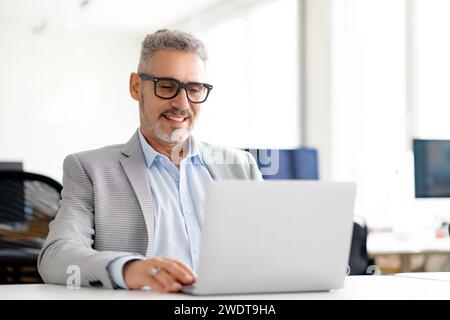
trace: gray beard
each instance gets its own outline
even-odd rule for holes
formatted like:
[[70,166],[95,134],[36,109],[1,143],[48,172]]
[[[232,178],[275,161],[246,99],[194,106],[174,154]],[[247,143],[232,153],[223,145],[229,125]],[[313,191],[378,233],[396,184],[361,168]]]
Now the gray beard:
[[183,128],[177,129],[173,129],[171,134],[165,134],[156,123],[146,119],[145,115],[142,111],[142,109],[140,111],[141,117],[146,127],[159,139],[167,143],[174,144],[178,144],[183,142],[187,139],[188,139],[190,135],[190,131],[187,130]]

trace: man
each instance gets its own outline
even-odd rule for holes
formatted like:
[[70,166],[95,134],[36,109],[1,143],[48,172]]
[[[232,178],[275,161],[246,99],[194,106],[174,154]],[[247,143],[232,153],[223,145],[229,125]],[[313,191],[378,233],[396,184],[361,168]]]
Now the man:
[[64,162],[63,190],[60,210],[51,225],[48,236],[38,260],[39,271],[44,281],[50,283],[66,284],[73,270],[79,270],[81,286],[136,289],[148,287],[161,292],[178,292],[182,285],[194,284],[201,237],[205,186],[211,181],[221,179],[263,180],[254,160],[250,154],[242,151],[220,148],[196,141],[191,134],[203,104],[213,87],[203,81],[207,56],[205,46],[190,34],[169,30],[161,30],[146,37],[142,44],[138,73],[130,74],[130,95],[139,103],[140,127],[127,143],[69,155]]

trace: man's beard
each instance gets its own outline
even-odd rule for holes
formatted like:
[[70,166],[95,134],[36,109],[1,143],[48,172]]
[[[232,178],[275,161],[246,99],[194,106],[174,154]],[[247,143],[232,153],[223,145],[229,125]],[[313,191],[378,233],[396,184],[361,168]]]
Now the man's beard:
[[[148,129],[159,139],[164,142],[172,144],[179,144],[183,142],[190,137],[190,130],[183,128],[174,128],[170,134],[166,134],[162,131],[157,122],[152,121],[147,118],[144,112],[143,104],[144,104],[143,96],[141,96],[141,100],[139,108],[140,108],[140,116],[143,122]],[[174,113],[177,111],[175,110],[171,109],[164,112]],[[193,117],[191,113],[190,116],[191,122]]]
[[190,131],[184,128],[178,128],[172,129],[171,134],[165,134],[158,125],[158,124],[146,118],[144,113],[141,110],[141,117],[146,127],[150,129],[153,134],[159,139],[167,143],[173,144],[177,144],[181,143],[187,139],[190,135]]

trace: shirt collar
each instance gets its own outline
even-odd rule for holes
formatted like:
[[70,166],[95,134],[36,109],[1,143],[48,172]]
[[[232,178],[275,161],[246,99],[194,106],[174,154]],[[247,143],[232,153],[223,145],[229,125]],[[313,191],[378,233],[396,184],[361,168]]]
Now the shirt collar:
[[[138,132],[140,144],[143,152],[147,167],[150,168],[154,162],[156,158],[160,157],[168,159],[167,157],[154,150],[152,146],[148,143],[139,128]],[[204,165],[204,164],[199,148],[198,144],[192,135],[188,139],[189,148],[188,153],[186,157],[183,161],[186,159],[190,159],[190,163],[195,164],[199,164]]]

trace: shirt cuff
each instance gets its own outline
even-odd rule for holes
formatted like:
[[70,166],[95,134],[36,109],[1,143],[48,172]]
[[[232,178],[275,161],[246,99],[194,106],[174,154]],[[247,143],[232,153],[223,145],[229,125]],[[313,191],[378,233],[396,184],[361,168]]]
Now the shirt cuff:
[[141,260],[145,259],[141,256],[137,255],[129,255],[131,256],[126,256],[116,259],[110,263],[108,267],[108,271],[110,274],[111,278],[116,285],[120,288],[124,289],[128,289],[127,285],[125,283],[123,271],[123,268],[126,263],[133,260]]

